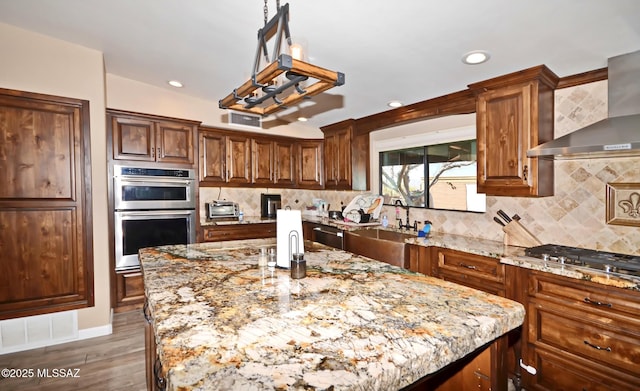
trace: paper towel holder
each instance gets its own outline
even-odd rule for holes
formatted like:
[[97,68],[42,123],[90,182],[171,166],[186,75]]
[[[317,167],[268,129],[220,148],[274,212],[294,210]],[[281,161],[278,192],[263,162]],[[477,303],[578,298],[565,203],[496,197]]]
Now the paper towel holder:
[[[293,258],[292,259],[292,254],[298,254],[299,252],[299,234],[297,230],[292,230],[289,232],[288,239],[288,255],[289,267],[281,267],[284,268],[290,268],[291,261]],[[292,252],[293,243],[295,243],[295,252]]]

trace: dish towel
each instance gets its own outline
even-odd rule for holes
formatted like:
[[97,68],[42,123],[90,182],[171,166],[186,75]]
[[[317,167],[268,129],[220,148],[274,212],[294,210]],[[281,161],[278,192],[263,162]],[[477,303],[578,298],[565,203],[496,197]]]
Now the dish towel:
[[276,245],[277,257],[276,266],[289,269],[290,268],[291,254],[296,253],[300,253],[304,254],[304,241],[302,227],[301,210],[278,209],[276,217],[277,231]]

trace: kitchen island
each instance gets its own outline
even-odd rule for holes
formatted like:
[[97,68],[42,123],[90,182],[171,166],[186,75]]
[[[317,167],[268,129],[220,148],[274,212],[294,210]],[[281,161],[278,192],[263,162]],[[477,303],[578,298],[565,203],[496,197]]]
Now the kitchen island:
[[524,307],[516,302],[314,243],[306,242],[307,278],[290,279],[289,271],[258,266],[258,247],[276,245],[272,239],[242,241],[170,246],[141,250],[140,256],[143,272],[148,312],[157,345],[157,354],[169,390],[207,389],[212,390],[332,389],[337,390],[395,390],[412,385],[487,345],[523,323]]

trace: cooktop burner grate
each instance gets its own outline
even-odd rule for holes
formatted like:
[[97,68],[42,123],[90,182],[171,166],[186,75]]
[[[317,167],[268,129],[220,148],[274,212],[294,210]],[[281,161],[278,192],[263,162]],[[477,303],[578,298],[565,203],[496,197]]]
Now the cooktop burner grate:
[[525,254],[532,257],[545,259],[559,263],[590,268],[616,273],[638,276],[640,276],[640,256],[614,253],[552,244],[547,244],[538,246],[525,249]]

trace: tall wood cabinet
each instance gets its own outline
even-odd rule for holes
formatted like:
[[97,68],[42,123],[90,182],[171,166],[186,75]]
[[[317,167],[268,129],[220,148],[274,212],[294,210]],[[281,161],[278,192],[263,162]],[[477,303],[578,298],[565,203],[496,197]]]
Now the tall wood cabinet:
[[2,253],[0,260],[0,319],[5,319],[94,306],[91,190],[91,175],[89,101],[3,89],[0,89],[0,189],[0,249]]
[[194,143],[198,122],[187,121],[115,110],[107,110],[109,124],[111,129],[113,152],[113,159],[166,163],[172,163],[192,165],[194,161]]
[[368,190],[369,182],[368,178],[369,172],[369,133],[358,134],[355,120],[351,119],[320,128],[324,134],[324,175],[325,189],[344,190]]
[[468,87],[477,93],[477,179],[478,192],[500,196],[553,196],[554,186],[553,159],[537,157],[530,158],[526,156],[527,150],[553,138],[554,89],[558,82],[558,77],[545,66],[539,66],[470,85]]

